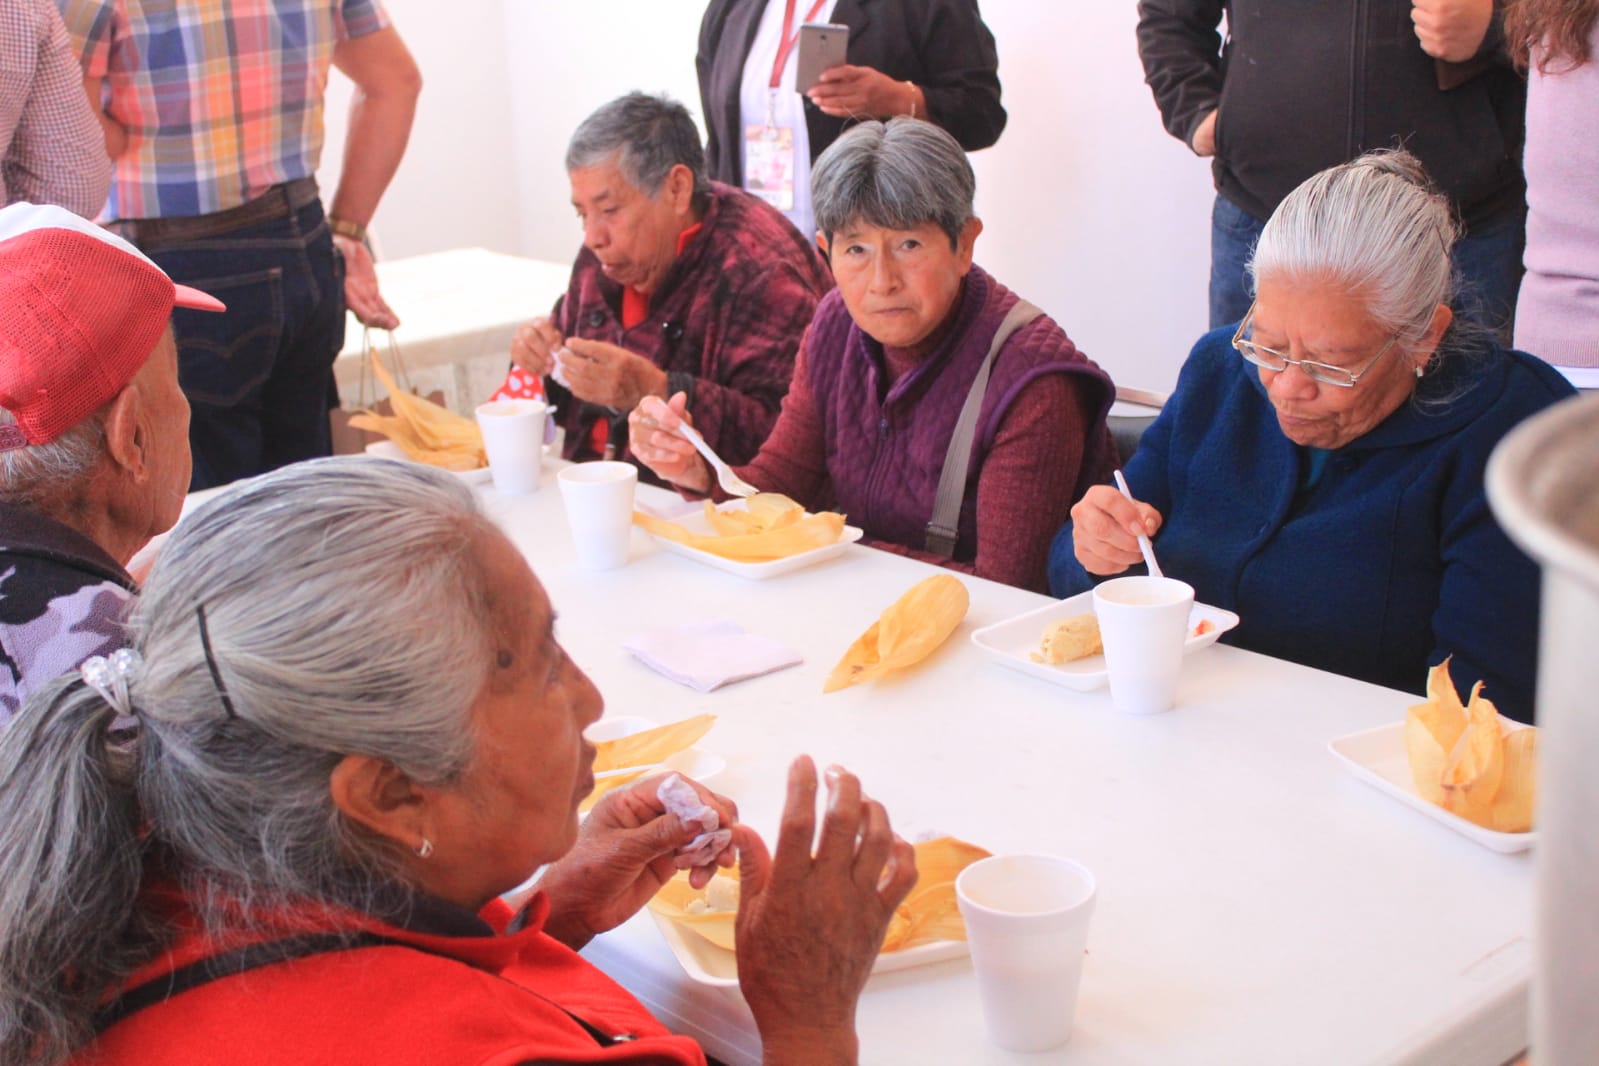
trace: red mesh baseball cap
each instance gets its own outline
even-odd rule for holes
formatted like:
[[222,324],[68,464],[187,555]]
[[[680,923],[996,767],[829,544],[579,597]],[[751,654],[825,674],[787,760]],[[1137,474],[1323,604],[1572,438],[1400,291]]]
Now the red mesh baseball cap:
[[134,247],[110,232],[58,206],[17,203],[0,210],[0,407],[11,413],[16,424],[0,426],[0,451],[47,443],[112,400],[143,367],[166,329],[174,306],[221,312],[225,305],[209,295],[176,283]]

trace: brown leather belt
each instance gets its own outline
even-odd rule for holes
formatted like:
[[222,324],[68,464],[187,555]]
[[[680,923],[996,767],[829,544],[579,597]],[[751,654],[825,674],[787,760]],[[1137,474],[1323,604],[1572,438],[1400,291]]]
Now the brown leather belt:
[[167,218],[125,219],[106,224],[108,229],[134,244],[142,246],[220,236],[263,223],[285,219],[319,197],[319,191],[314,177],[307,177],[274,186],[258,198],[236,207],[206,215]]

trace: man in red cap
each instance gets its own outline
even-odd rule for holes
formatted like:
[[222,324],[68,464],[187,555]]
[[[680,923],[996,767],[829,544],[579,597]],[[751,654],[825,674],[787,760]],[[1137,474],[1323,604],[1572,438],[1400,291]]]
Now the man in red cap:
[[141,546],[176,523],[190,481],[189,408],[177,381],[177,350],[169,320],[174,306],[221,312],[223,304],[201,292],[178,285],[125,241],[59,207],[16,204],[0,210],[0,725],[8,720],[31,690],[88,658],[122,646],[121,617],[135,586],[125,566]]

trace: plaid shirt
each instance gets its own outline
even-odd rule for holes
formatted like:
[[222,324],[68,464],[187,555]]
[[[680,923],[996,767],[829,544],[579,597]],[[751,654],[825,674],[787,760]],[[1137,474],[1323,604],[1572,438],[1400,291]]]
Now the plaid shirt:
[[110,175],[103,132],[84,95],[80,70],[59,15],[50,0],[3,0],[0,4],[0,205],[18,201],[56,204],[90,218],[104,205]]
[[[818,301],[832,288],[833,280],[818,251],[775,209],[740,190],[714,182],[702,229],[676,259],[651,297],[645,321],[627,329],[620,322],[622,287],[604,276],[597,258],[586,248],[577,256],[568,291],[557,304],[553,320],[563,335],[610,342],[648,357],[667,372],[670,392],[686,391],[692,419],[714,449],[731,463],[745,462],[754,456],[771,429],[791,381],[796,351]],[[550,382],[551,401],[561,406],[568,458],[593,458],[585,449],[595,419],[612,418],[611,441],[620,455],[626,443],[626,413],[572,401],[565,389]]]
[[105,79],[106,113],[129,130],[129,149],[115,161],[115,180],[106,218],[180,217],[216,213],[256,199],[274,185],[314,175],[324,140],[323,97],[336,44],[375,32],[389,25],[380,0],[58,0],[88,77]]

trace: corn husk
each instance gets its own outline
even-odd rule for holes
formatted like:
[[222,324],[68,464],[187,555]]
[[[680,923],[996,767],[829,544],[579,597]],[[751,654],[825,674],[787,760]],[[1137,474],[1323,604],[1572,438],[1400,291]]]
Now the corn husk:
[[704,502],[704,514],[708,524],[716,535],[724,537],[765,533],[795,524],[804,517],[804,510],[799,504],[784,495],[775,493],[759,493],[745,499],[745,507],[722,510],[709,501]]
[[612,740],[595,743],[596,754],[592,769],[595,774],[610,774],[596,779],[594,788],[579,806],[580,811],[587,811],[608,792],[629,784],[641,777],[656,770],[662,761],[692,746],[707,733],[716,720],[714,715],[702,714]]
[[885,611],[846,652],[824,683],[823,694],[876,679],[888,673],[915,665],[936,650],[957,628],[969,608],[969,594],[964,584],[952,575],[940,572],[916,584]]
[[898,951],[939,940],[965,940],[965,925],[959,913],[954,884],[956,877],[966,866],[990,855],[986,850],[952,837],[944,837],[914,845],[918,871],[917,884],[897,910],[885,937],[883,952]]
[[734,561],[754,563],[772,561],[837,543],[844,531],[844,515],[828,512],[807,515],[797,503],[779,494],[759,494],[748,499],[748,511],[733,510],[721,511],[706,502],[706,518],[714,532],[710,534],[695,534],[679,524],[639,511],[634,511],[633,522],[654,535]]
[[1406,749],[1416,791],[1424,798],[1477,825],[1503,832],[1522,832],[1531,829],[1536,802],[1536,760],[1538,731],[1534,728],[1508,728],[1491,701],[1482,696],[1482,682],[1475,684],[1468,702],[1463,707],[1449,675],[1447,659],[1428,673],[1428,702],[1409,708],[1405,726]]
[[652,766],[692,746],[707,733],[714,724],[716,716],[709,714],[702,714],[597,744],[593,772],[598,773],[628,768]]
[[608,777],[597,779],[593,789],[578,806],[581,813],[591,809],[599,799],[611,791],[628,784],[653,771],[656,767],[646,766],[628,772],[614,774]]
[[1536,808],[1537,786],[1536,760],[1540,733],[1536,727],[1509,731],[1504,741],[1504,769],[1499,792],[1495,798],[1491,813],[1491,828],[1503,832],[1525,832],[1532,828]]
[[[964,940],[966,935],[954,892],[954,879],[968,864],[988,856],[988,851],[949,836],[914,845],[918,874],[917,884],[891,918],[881,952],[887,954],[935,941]],[[689,908],[707,902],[708,889],[693,889],[684,873],[665,884],[649,904],[651,910],[692,931],[729,952],[735,949],[736,910],[726,907],[714,907],[694,914]],[[717,877],[737,879],[737,869],[718,872]]]
[[1480,680],[1473,688],[1466,710],[1468,725],[1457,742],[1443,773],[1444,807],[1476,824],[1486,826],[1490,824],[1492,807],[1502,782],[1504,764],[1503,751],[1503,732],[1497,712],[1492,703],[1481,696],[1482,684]]
[[1415,789],[1427,801],[1439,806],[1445,805],[1442,784],[1445,767],[1467,725],[1467,714],[1448,675],[1448,660],[1429,671],[1426,703],[1414,706],[1407,713],[1404,736]]
[[381,434],[391,440],[413,461],[455,471],[479,470],[488,464],[480,430],[475,422],[398,387],[374,353],[371,360],[374,372],[387,391],[393,414],[385,415],[369,409],[352,416],[349,421],[353,427]]

